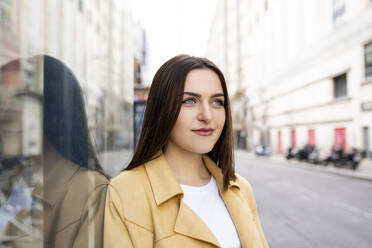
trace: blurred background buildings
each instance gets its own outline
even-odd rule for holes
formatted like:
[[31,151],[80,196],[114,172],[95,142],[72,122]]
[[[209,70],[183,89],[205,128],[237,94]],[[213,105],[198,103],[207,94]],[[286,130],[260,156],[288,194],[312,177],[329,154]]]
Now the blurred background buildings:
[[364,151],[364,155],[371,156],[372,126],[372,0],[332,0],[296,1],[284,0],[280,1],[264,0],[219,0],[212,25],[206,55],[223,69],[227,79],[233,107],[235,141],[238,148],[251,149],[256,145],[269,146],[276,153],[280,154],[289,147],[301,147],[306,144],[316,144],[322,153],[328,152],[335,145],[342,145],[345,150],[355,147]]
[[[354,146],[363,151],[365,156],[371,157],[372,129],[372,61],[372,0],[352,0],[279,1],[267,0],[218,0],[215,8],[209,7],[214,13],[205,55],[221,67],[227,79],[232,105],[236,148],[250,150],[259,145],[270,147],[275,153],[280,154],[289,147],[301,147],[306,144],[316,144],[322,153],[328,152],[333,145],[341,145],[345,151]],[[151,41],[147,34],[149,27],[143,27],[142,22],[133,18],[132,1],[104,0],[85,1],[81,0],[36,0],[32,2],[23,0],[4,0],[0,2],[1,14],[0,43],[0,60],[2,65],[14,59],[28,57],[40,54],[47,54],[62,60],[76,74],[85,94],[89,125],[99,152],[121,149],[132,150],[138,138],[149,87],[151,80],[150,70],[152,66],[149,48]],[[22,86],[37,92],[42,92],[40,68],[24,60],[22,64]],[[187,45],[191,30],[186,21],[179,21],[188,33],[178,32],[182,39],[181,45]],[[190,7],[180,0],[175,5],[183,18],[187,17]]]
[[[136,27],[133,22],[130,1],[120,2],[116,0],[97,0],[93,1],[73,0],[62,1],[56,0],[37,0],[32,2],[23,0],[5,0],[0,2],[1,17],[0,40],[0,60],[2,65],[12,60],[42,54],[50,55],[63,61],[75,74],[80,82],[86,98],[86,106],[88,115],[89,127],[93,134],[99,151],[104,151],[122,148],[133,148],[133,92],[134,68],[136,63],[135,48],[132,39]],[[43,71],[39,68],[32,68],[32,65],[23,65],[24,77],[21,84],[27,84],[41,92],[42,88],[40,77],[31,79],[27,77]]]

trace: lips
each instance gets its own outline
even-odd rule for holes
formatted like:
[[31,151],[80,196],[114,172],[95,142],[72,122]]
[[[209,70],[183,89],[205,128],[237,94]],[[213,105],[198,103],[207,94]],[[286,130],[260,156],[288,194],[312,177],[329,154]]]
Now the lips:
[[211,136],[213,133],[214,129],[208,128],[201,128],[203,129],[191,130],[196,134],[202,136]]

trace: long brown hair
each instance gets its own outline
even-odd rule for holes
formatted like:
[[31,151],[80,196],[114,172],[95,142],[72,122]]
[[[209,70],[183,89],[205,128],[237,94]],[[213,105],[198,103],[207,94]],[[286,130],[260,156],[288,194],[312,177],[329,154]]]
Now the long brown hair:
[[235,180],[234,168],[233,149],[232,122],[229,99],[225,79],[219,68],[212,62],[205,58],[196,57],[185,55],[179,55],[165,62],[156,73],[153,79],[149,94],[140,138],[131,161],[125,170],[132,169],[153,159],[156,153],[165,147],[169,136],[178,117],[182,103],[185,80],[187,75],[191,70],[198,69],[209,69],[215,72],[219,76],[225,99],[224,107],[226,115],[225,124],[222,132],[218,140],[212,150],[207,154],[221,169],[223,174],[224,189],[227,189],[230,180]]

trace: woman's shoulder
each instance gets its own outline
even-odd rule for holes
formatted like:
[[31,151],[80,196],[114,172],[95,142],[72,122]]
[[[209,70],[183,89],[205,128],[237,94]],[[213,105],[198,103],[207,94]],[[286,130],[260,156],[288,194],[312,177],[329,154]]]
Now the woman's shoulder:
[[140,165],[140,166],[133,168],[134,169],[120,171],[118,174],[111,178],[110,182],[109,184],[114,187],[120,187],[118,188],[124,187],[126,188],[130,186],[138,186],[139,184],[143,184],[143,182],[147,179],[145,170],[144,165]]
[[253,194],[252,187],[249,181],[240,175],[236,173],[235,172],[236,178],[235,182],[239,185],[240,190],[248,200],[250,200],[254,198]]
[[116,195],[115,199],[117,197],[123,202],[144,201],[151,192],[151,188],[149,184],[144,165],[141,165],[137,167],[129,170],[125,170],[120,172],[110,180],[108,190],[110,195]]
[[150,210],[151,206],[155,206],[155,202],[152,196],[152,191],[145,171],[144,165],[142,165],[132,169],[122,171],[111,179],[107,191],[107,201],[109,208],[114,206],[118,211],[122,218],[145,227],[150,230],[151,226]]
[[244,189],[245,190],[251,190],[251,185],[249,181],[237,173],[235,173],[236,178],[235,182],[239,185],[239,187]]

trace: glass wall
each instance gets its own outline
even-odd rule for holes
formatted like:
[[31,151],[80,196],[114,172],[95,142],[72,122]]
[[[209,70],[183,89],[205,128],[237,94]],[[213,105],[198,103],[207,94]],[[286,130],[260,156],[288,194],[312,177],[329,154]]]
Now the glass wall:
[[107,179],[123,169],[133,150],[133,53],[131,9],[129,3],[118,5],[116,0],[96,0],[92,1],[74,0],[1,0],[0,6],[0,168],[0,247],[71,247],[75,244],[79,247],[100,247],[102,243],[103,212]]

